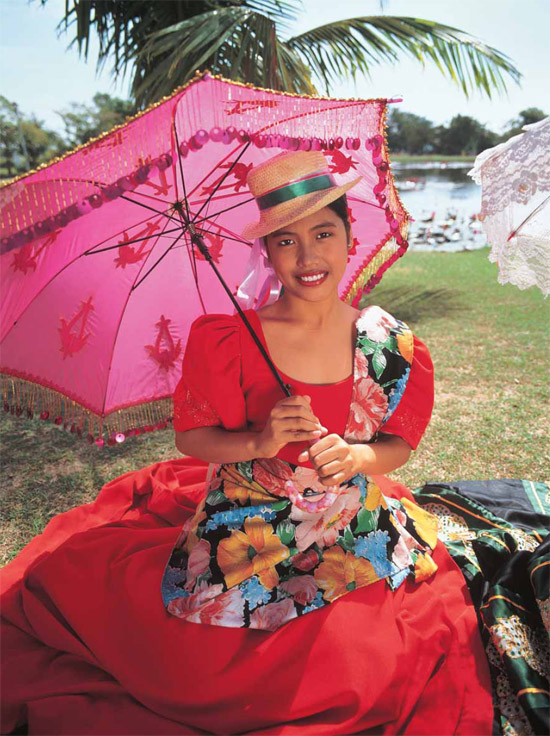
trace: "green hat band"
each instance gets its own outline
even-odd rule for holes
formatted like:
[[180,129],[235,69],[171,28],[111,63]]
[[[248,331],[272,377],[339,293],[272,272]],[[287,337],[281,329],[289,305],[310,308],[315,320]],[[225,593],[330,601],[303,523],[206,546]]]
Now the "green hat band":
[[333,188],[337,186],[336,182],[331,174],[322,174],[289,184],[263,195],[257,199],[258,206],[261,211],[304,195],[323,190]]

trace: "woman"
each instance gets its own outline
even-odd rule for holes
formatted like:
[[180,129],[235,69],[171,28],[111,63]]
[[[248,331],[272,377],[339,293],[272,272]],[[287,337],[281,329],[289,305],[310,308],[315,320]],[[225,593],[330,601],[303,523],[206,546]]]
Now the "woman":
[[[282,153],[251,172],[248,183],[260,206],[260,221],[245,227],[245,237],[261,238],[284,293],[274,304],[246,314],[291,394],[285,396],[240,318],[216,315],[198,319],[190,333],[180,383],[173,398],[177,449],[204,462],[178,460],[125,476],[105,487],[86,517],[72,511],[70,536],[51,553],[43,542],[43,554],[23,570],[37,550],[22,555],[6,598],[7,642],[20,659],[5,658],[11,675],[4,695],[9,729],[28,714],[31,732],[73,733],[438,734],[490,734],[493,713],[488,671],[465,581],[438,539],[433,517],[416,506],[406,489],[379,476],[404,464],[419,441],[431,414],[433,388],[431,362],[426,347],[400,322],[374,306],[360,312],[339,301],[338,290],[352,239],[343,193],[328,173],[322,153]],[[217,466],[205,489],[206,462]],[[159,599],[158,573],[168,558]]]

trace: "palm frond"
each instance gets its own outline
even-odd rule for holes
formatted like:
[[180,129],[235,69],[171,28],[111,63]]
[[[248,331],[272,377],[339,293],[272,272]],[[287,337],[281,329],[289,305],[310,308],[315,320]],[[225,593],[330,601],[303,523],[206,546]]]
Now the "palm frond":
[[446,76],[459,86],[467,97],[475,90],[480,90],[490,98],[495,90],[503,92],[509,79],[519,84],[521,75],[510,58],[493,47],[460,30],[437,22],[407,17],[383,16],[371,16],[347,19],[318,27],[286,40],[286,46],[303,57],[315,75],[322,80],[328,93],[331,83],[344,77],[356,78],[358,72],[369,74],[373,65],[385,62],[396,63],[401,55],[412,57],[424,65],[431,61]]
[[310,93],[315,91],[311,81],[309,71],[300,56],[279,41],[273,20],[244,4],[240,6],[229,6],[200,14],[151,34],[135,58],[136,70],[133,92],[139,104],[143,105],[170,92],[174,87],[187,81],[197,69],[206,68],[234,79],[250,82],[259,86]]

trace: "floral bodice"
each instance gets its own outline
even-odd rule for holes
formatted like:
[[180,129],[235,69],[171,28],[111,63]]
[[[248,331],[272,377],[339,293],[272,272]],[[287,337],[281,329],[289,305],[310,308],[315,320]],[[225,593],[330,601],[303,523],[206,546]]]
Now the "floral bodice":
[[[185,524],[174,548],[162,580],[162,596],[168,612],[191,622],[273,630],[294,618],[316,610],[359,587],[383,580],[394,590],[410,575],[417,583],[432,575],[436,568],[430,554],[437,541],[437,523],[435,518],[407,500],[386,499],[372,479],[360,473],[339,486],[327,487],[320,484],[315,469],[276,458],[219,465],[194,516]],[[357,332],[351,393],[343,437],[349,442],[367,442],[386,426],[406,392],[414,356],[414,338],[406,325],[377,307],[364,309],[356,323]],[[186,386],[184,395],[197,423],[201,409],[193,390]],[[205,426],[218,423],[210,404],[202,408]],[[175,397],[175,416],[181,407]]]

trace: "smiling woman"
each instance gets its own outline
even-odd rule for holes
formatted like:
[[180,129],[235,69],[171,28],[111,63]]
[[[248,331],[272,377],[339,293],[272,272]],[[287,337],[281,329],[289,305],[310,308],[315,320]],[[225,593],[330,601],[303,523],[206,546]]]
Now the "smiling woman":
[[489,673],[465,580],[438,538],[436,517],[417,506],[408,490],[381,475],[404,464],[418,444],[429,421],[433,402],[433,371],[428,349],[402,322],[374,305],[360,311],[339,299],[338,288],[353,241],[342,196],[354,183],[337,187],[320,152],[284,153],[256,166],[247,179],[260,207],[260,221],[245,226],[247,237],[266,238],[267,255],[284,292],[272,305],[244,312],[291,395],[286,396],[238,316],[210,315],[196,319],[189,336],[180,381],[173,397],[177,448],[191,457],[122,477],[104,489],[94,508],[103,523],[72,536],[54,551],[36,559],[26,572],[22,606],[14,592],[6,604],[11,621],[22,608],[32,620],[32,642],[23,626],[12,626],[9,652],[27,652],[26,667],[12,666],[4,698],[13,725],[19,713],[27,710],[35,732],[125,733],[386,734],[490,734],[493,714]]

